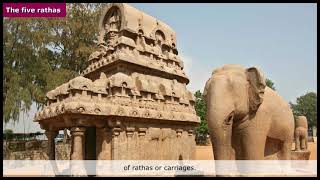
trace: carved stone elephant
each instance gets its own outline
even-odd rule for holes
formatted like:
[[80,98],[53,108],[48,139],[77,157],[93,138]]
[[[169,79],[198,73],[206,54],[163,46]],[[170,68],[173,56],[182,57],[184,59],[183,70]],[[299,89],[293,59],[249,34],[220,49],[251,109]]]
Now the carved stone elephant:
[[305,116],[299,116],[296,118],[295,125],[294,137],[295,139],[295,151],[306,150],[307,150],[308,144],[308,127],[307,120]]
[[245,68],[239,65],[226,65],[213,71],[212,76],[206,83],[204,91],[204,96],[207,106],[207,119],[215,160],[229,160],[233,159],[242,160],[264,160],[269,156],[276,155],[276,159],[290,160],[291,156],[291,150],[294,132],[294,118],[288,103],[274,91],[270,88],[266,86],[265,79],[261,71],[257,67]]

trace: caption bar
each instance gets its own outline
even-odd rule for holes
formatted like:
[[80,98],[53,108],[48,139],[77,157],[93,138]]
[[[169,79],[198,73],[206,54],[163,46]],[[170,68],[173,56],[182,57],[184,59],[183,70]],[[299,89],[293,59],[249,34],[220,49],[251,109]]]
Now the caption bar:
[[311,160],[307,161],[301,160],[294,161],[286,160],[279,161],[277,160],[262,160],[256,161],[246,160],[242,161],[222,160],[218,161],[208,160],[185,160],[181,161],[169,160],[89,160],[55,160],[50,161],[40,160],[3,160],[3,172],[4,176],[21,176],[25,175],[34,176],[86,176],[90,175],[101,176],[182,176],[215,176],[219,175],[234,176],[311,176],[317,176],[317,160]]
[[65,17],[66,15],[66,3],[3,3],[3,17]]

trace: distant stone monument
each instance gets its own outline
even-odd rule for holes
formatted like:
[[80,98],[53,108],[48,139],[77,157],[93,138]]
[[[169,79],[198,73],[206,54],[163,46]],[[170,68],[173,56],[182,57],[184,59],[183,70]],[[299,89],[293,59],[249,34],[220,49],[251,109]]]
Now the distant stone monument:
[[169,26],[158,20],[126,4],[111,4],[106,6],[99,23],[100,33],[98,45],[100,47],[99,51],[93,52],[88,59],[89,65],[84,71],[81,76],[77,77],[47,93],[47,104],[42,111],[36,114],[35,119],[46,132],[48,139],[48,149],[49,159],[55,159],[54,139],[58,131],[67,128],[71,131],[71,160],[91,159],[106,160],[165,160],[194,159],[195,151],[195,127],[201,122],[194,109],[195,98],[191,92],[186,89],[189,80],[183,70],[183,62],[178,55],[175,32]]
[[304,116],[298,116],[295,121],[295,129],[294,133],[295,143],[295,149],[292,153],[292,160],[309,160],[311,152],[308,149],[308,127],[307,118]]

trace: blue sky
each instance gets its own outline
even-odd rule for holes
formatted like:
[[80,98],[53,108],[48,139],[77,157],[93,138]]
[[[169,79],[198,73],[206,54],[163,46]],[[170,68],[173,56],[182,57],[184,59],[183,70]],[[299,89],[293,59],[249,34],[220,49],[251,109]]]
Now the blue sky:
[[[145,12],[167,24],[175,30],[177,37],[177,46],[181,57],[185,64],[185,70],[190,80],[188,87],[193,93],[197,90],[203,91],[206,80],[210,77],[212,70],[225,64],[240,64],[246,67],[257,66],[262,70],[266,77],[270,79],[274,82],[278,93],[288,101],[294,102],[297,97],[311,91],[317,91],[317,51],[316,53],[317,45],[316,41],[317,37],[317,10],[316,4],[205,4],[178,4],[172,3],[168,4],[130,3],[134,7]],[[39,125],[32,122],[35,107],[26,118],[25,126],[31,131],[36,131],[40,129]],[[23,132],[23,120],[12,129],[16,132]],[[9,124],[6,128],[11,128],[14,126]]]

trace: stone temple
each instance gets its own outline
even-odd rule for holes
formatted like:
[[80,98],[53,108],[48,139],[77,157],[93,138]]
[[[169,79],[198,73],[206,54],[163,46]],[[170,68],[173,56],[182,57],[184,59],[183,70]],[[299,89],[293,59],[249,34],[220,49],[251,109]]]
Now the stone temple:
[[91,54],[88,60],[88,66],[81,75],[47,93],[47,104],[44,109],[36,114],[35,119],[46,132],[49,144],[48,149],[49,159],[55,159],[55,146],[54,139],[59,130],[67,128],[71,131],[71,160],[172,160],[181,160],[194,159],[196,146],[195,141],[195,127],[201,122],[194,109],[195,98],[191,92],[187,90],[186,85],[190,82],[183,69],[183,62],[178,55],[175,32],[167,25],[151,16],[144,13],[126,4],[107,4],[102,14],[99,24],[99,50]]

